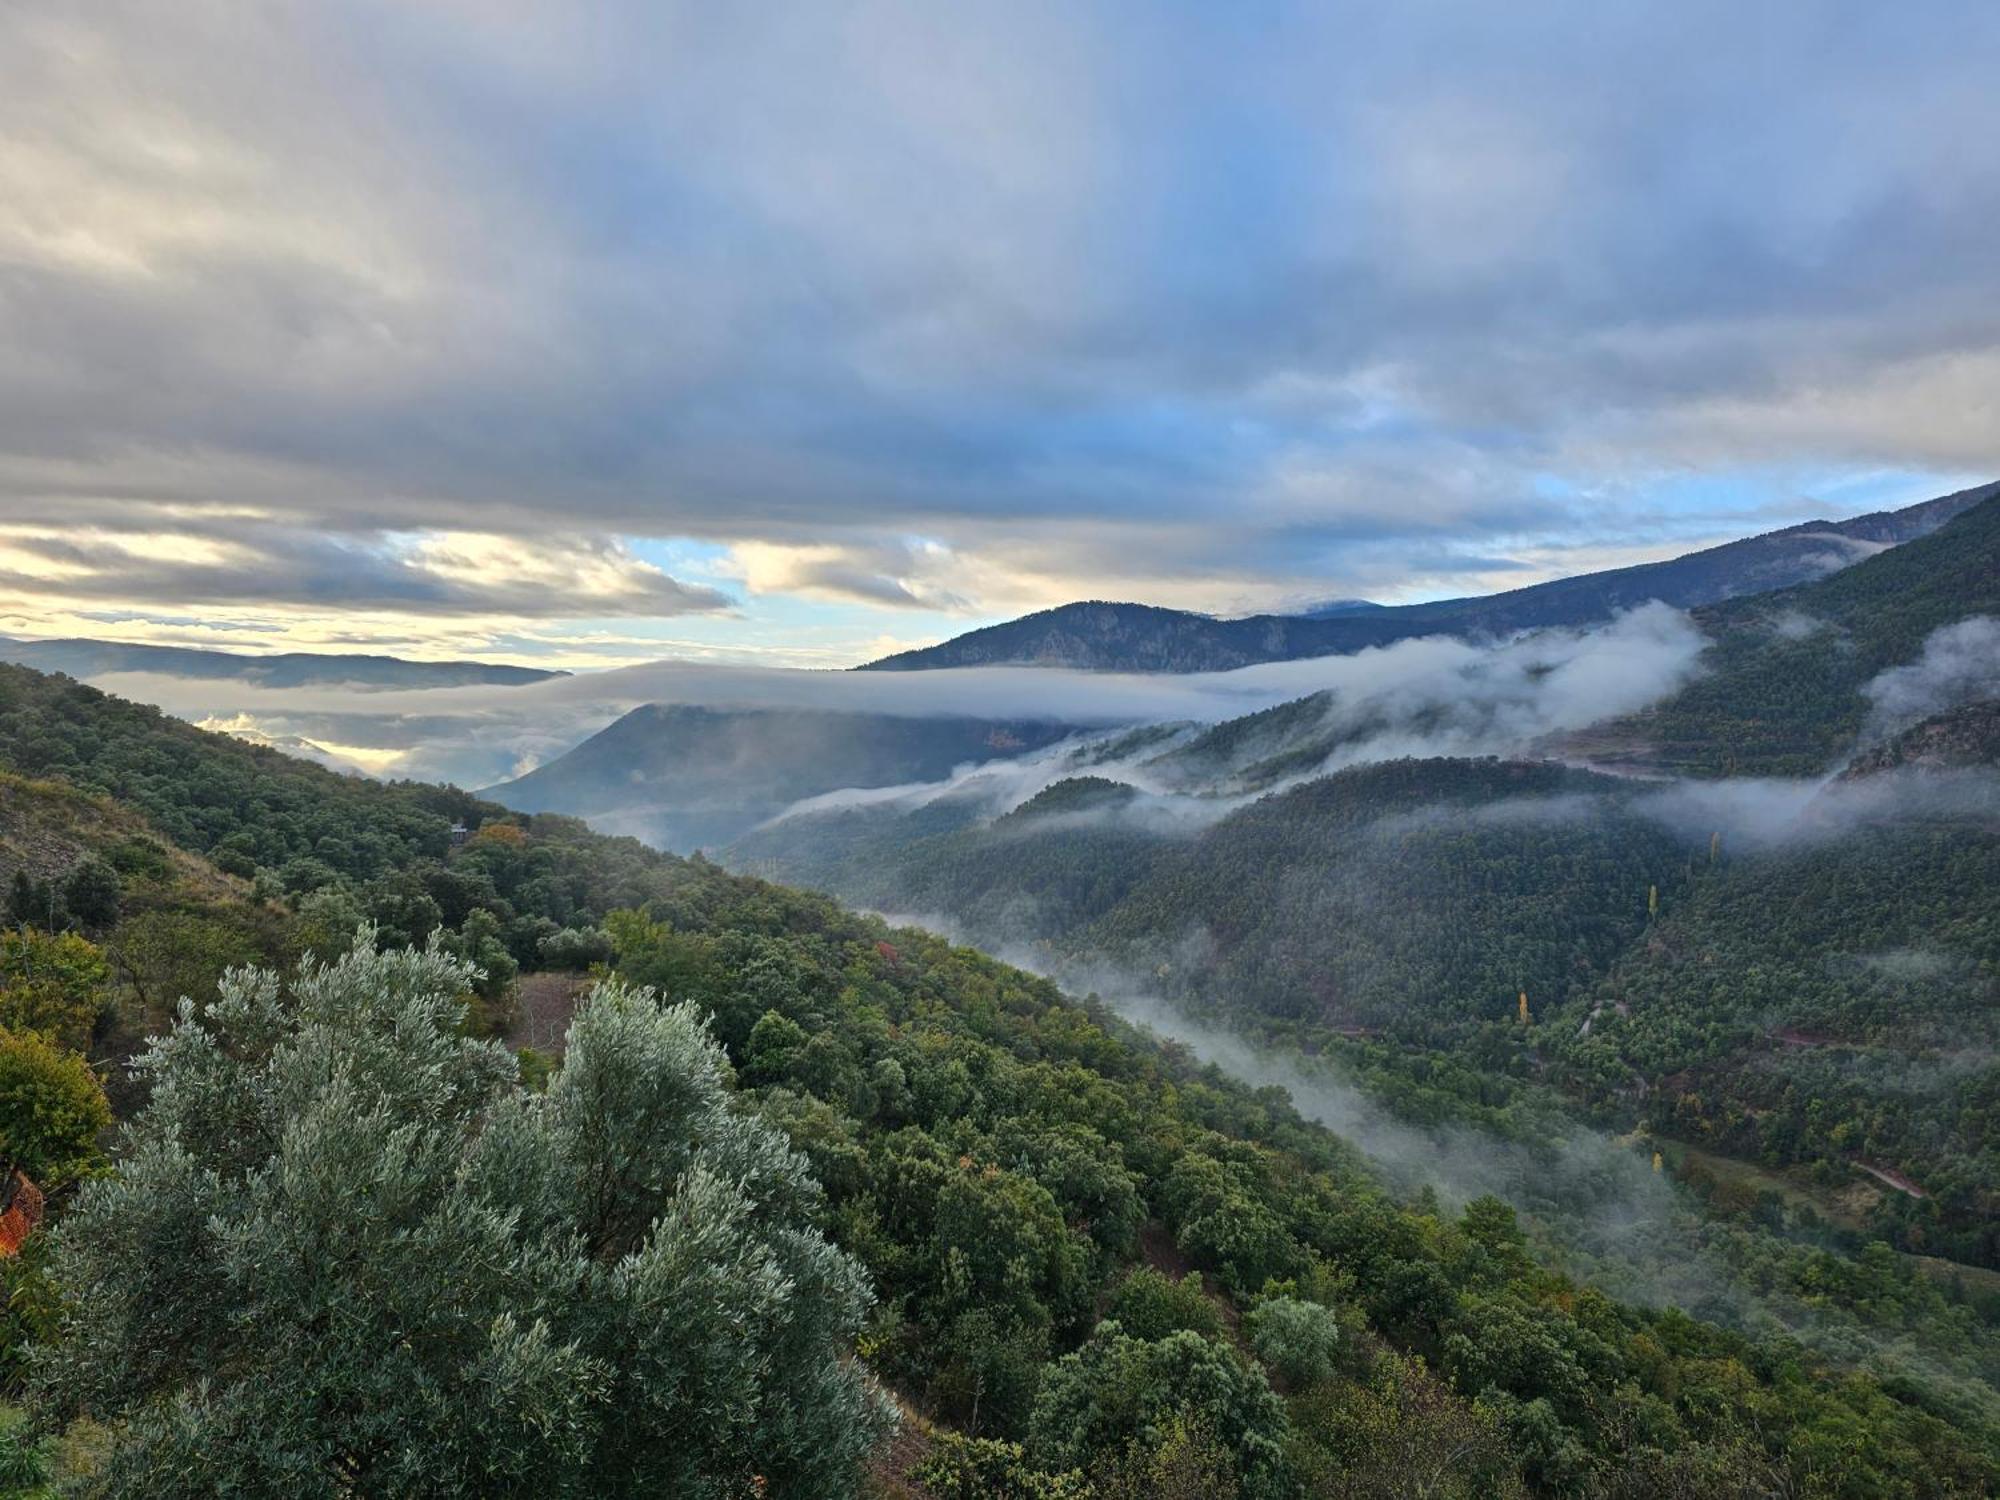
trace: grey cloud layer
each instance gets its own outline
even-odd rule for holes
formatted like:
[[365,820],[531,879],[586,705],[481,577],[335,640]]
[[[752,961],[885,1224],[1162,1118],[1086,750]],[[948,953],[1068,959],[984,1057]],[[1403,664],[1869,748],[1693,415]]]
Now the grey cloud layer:
[[[1771,461],[1987,468],[2000,460],[2000,261],[1989,249],[2000,206],[2000,94],[1990,83],[2000,12],[1976,0],[1893,10],[1847,2],[1611,8],[1568,0],[1524,13],[1471,4],[1280,6],[1243,16],[1120,5],[819,6],[330,3],[278,9],[29,2],[0,20],[0,511],[35,520],[86,510],[138,525],[164,500],[255,504],[278,526],[648,534],[845,544],[799,568],[805,586],[871,601],[937,605],[1020,592],[1019,575],[1166,585],[1380,577],[1389,559],[1428,555],[1447,572],[1470,536],[1590,525],[1535,481],[1554,470],[1608,495],[1659,470]],[[190,572],[162,584],[190,603],[228,582]],[[948,551],[896,553],[907,534],[940,538]]]

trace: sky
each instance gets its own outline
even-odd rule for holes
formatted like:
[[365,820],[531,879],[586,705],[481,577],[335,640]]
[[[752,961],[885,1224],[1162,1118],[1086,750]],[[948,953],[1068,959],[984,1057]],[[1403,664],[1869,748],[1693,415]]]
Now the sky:
[[544,4],[502,0],[15,3],[0,9],[0,633],[614,666],[664,658],[723,665],[840,666],[1074,598],[1120,598],[1237,614],[1357,595],[1389,602],[1479,592],[1665,555],[1775,526],[1913,502],[2000,475],[1999,8],[1984,0],[1729,3],[1067,4]]

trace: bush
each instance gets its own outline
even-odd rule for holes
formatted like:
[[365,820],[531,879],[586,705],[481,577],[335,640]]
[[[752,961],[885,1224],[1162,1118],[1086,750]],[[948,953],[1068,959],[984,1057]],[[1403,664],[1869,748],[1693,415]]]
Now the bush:
[[1146,1265],[1130,1273],[1114,1294],[1107,1315],[1134,1338],[1158,1340],[1183,1329],[1208,1338],[1220,1337],[1223,1329],[1220,1313],[1205,1292],[1199,1275],[1192,1272],[1177,1281]]
[[0,1026],[17,1033],[36,1033],[76,1051],[86,1047],[108,998],[109,967],[101,949],[74,933],[49,934],[25,928],[0,933]]
[[100,932],[116,923],[120,912],[122,885],[119,875],[111,866],[95,858],[87,858],[74,869],[64,883],[63,898],[71,917],[87,930]]
[[579,972],[598,964],[610,964],[614,955],[612,939],[604,929],[568,927],[540,938],[537,947],[543,963],[551,969]]
[[1333,1313],[1321,1305],[1282,1295],[1260,1302],[1245,1319],[1245,1332],[1258,1357],[1287,1386],[1296,1390],[1332,1377],[1339,1348],[1339,1332]]
[[1200,1439],[1187,1457],[1204,1463],[1218,1448],[1230,1458],[1221,1485],[1237,1484],[1245,1500],[1274,1500],[1288,1491],[1283,1452],[1290,1434],[1285,1412],[1260,1373],[1222,1345],[1185,1330],[1153,1342],[1129,1337],[1114,1322],[1101,1323],[1082,1348],[1049,1368],[1029,1424],[1026,1452],[1045,1470],[1088,1469],[1128,1462],[1133,1444],[1153,1444],[1177,1424]]
[[91,1171],[102,1159],[97,1140],[112,1119],[101,1081],[82,1057],[37,1034],[0,1032],[0,1154],[0,1189],[18,1167],[45,1191],[64,1186]]

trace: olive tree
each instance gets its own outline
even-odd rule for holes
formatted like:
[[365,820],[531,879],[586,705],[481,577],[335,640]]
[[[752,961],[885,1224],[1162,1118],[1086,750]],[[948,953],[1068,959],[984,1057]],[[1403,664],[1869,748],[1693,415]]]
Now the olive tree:
[[527,1092],[503,1046],[464,1035],[460,1023],[473,972],[441,950],[378,952],[367,933],[343,958],[304,964],[288,983],[269,970],[232,970],[207,1004],[183,1000],[172,1028],[134,1065],[152,1085],[149,1102],[130,1124],[117,1176],[89,1184],[57,1232],[53,1266],[67,1299],[64,1336],[39,1362],[39,1396],[50,1418],[86,1414],[110,1429],[109,1456],[87,1492],[118,1496],[283,1494],[291,1497],[477,1495],[839,1496],[853,1493],[859,1460],[880,1433],[885,1405],[847,1349],[869,1302],[861,1273],[812,1226],[819,1190],[776,1131],[732,1105],[724,1057],[692,1009],[616,983],[600,984],[581,1004],[546,1092]]

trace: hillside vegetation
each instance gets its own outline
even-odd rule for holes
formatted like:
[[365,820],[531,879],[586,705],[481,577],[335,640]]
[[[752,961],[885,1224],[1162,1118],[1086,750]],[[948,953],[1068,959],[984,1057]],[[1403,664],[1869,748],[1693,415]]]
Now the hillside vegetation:
[[[353,781],[179,725],[73,684],[8,672],[0,753],[132,805],[181,850],[248,866],[246,903],[270,915],[266,962],[310,941],[337,952],[346,919],[374,914],[386,950],[432,938],[488,973],[462,979],[467,1026],[504,1029],[513,968],[602,965],[708,1016],[739,1109],[777,1126],[803,1156],[824,1198],[796,1204],[864,1272],[876,1302],[852,1349],[905,1403],[904,1439],[846,1478],[775,1466],[754,1477],[769,1494],[830,1496],[864,1484],[904,1494],[1399,1495],[1416,1464],[1438,1474],[1438,1494],[1977,1495],[2000,1478],[1994,1427],[1951,1386],[1882,1380],[1791,1343],[1605,1297],[1548,1268],[1502,1203],[1396,1202],[1336,1137],[1302,1119],[1281,1094],[1236,1083],[1040,981],[962,948],[550,816],[514,817],[458,792]],[[69,1427],[56,1461],[86,1493],[159,1494],[160,1460],[276,1464],[306,1493],[427,1493],[493,1428],[469,1406],[434,1407],[421,1441],[441,1445],[437,1468],[342,1468],[340,1454],[400,1452],[354,1444],[409,1407],[407,1382],[308,1378],[321,1304],[270,1279],[239,1280],[267,1260],[223,1253],[224,1217],[175,1209],[162,1164],[137,1169],[143,1131],[121,1148],[125,1186],[89,1192],[91,1220],[54,1268],[70,1311],[51,1324],[40,1256],[10,1263],[13,1344],[115,1337],[135,1352],[177,1351],[112,1386],[51,1379],[35,1392],[45,1422]],[[349,1189],[415,1178],[398,1110],[431,1116],[426,1093],[397,1084],[387,1114],[312,1159],[346,1215],[337,1244],[355,1314],[383,1315],[398,1292],[396,1249],[444,1226],[434,1194]],[[84,1276],[77,1254],[147,1225],[226,1282],[207,1300],[141,1275],[152,1255]],[[261,1381],[236,1387],[245,1400],[294,1402],[281,1429],[238,1419],[220,1401],[248,1346],[236,1335],[192,1338],[188,1318],[233,1305],[258,1307]],[[1920,1320],[1967,1316],[1889,1263],[1854,1269],[1839,1297]],[[326,1244],[305,1179],[293,1176],[253,1217],[271,1246]],[[553,1405],[548,1436],[510,1439],[509,1468],[591,1449]],[[341,993],[387,1017],[408,987],[377,990],[364,951]],[[568,1067],[524,1053],[528,1098],[566,1098]],[[511,1254],[541,1254],[544,1218],[506,1220]],[[673,1376],[638,1362],[634,1399],[667,1401]],[[553,1371],[531,1337],[492,1369]],[[649,1471],[573,1469],[616,1494]],[[493,1293],[527,1321],[537,1304],[503,1280]],[[313,1034],[315,1047],[361,1046],[365,1028]],[[830,1388],[798,1397],[797,1421],[817,1420]],[[333,993],[267,1025],[308,1025]],[[690,1358],[730,1333],[690,1329]],[[453,818],[475,831],[454,848]],[[748,1430],[744,1453],[775,1435]]]
[[2000,496],[1976,505],[1930,536],[1899,546],[1825,580],[1697,610],[1694,618],[1711,640],[1700,677],[1664,702],[1619,724],[1585,732],[1577,741],[1595,757],[1634,757],[1661,768],[1692,775],[1813,775],[1835,767],[1856,744],[1874,707],[1863,688],[1890,668],[1916,663],[1931,634],[1958,621],[2000,615]]

